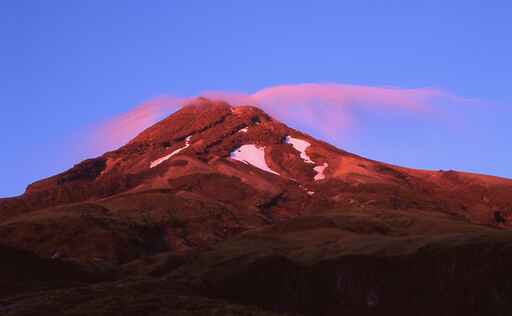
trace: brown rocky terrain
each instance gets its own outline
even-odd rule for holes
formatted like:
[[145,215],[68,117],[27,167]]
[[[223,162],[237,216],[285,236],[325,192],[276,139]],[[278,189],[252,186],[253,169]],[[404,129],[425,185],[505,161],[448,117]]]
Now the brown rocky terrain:
[[409,169],[367,159],[344,151],[290,128],[253,106],[232,107],[225,103],[200,98],[140,134],[125,146],[96,158],[84,161],[64,173],[31,184],[22,196],[0,200],[0,242],[5,276],[0,294],[0,315],[337,315],[344,313],[355,315],[507,315],[511,307],[512,280],[509,267],[512,260],[512,236],[509,231],[512,207],[512,180],[454,171],[430,171]]

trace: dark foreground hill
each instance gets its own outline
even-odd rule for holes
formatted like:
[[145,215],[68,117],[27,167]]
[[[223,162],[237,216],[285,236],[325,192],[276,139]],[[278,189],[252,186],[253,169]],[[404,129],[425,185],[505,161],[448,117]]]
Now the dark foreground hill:
[[0,315],[296,315],[455,315],[509,315],[512,307],[512,233],[508,230],[512,207],[512,180],[453,171],[426,171],[409,169],[367,159],[336,148],[282,124],[255,107],[246,106],[234,108],[225,103],[200,99],[146,130],[125,146],[96,158],[82,162],[66,172],[30,185],[22,196],[0,200],[0,280]]

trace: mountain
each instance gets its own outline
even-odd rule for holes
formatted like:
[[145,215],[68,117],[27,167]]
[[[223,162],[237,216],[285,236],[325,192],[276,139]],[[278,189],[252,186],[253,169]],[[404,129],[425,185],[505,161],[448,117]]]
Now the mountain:
[[[454,171],[430,171],[410,169],[372,160],[344,151],[285,125],[253,106],[231,106],[225,102],[199,98],[145,131],[117,150],[82,162],[65,172],[29,185],[22,196],[0,200],[0,254],[15,263],[2,270],[6,276],[31,274],[34,282],[21,278],[4,278],[0,300],[1,315],[121,315],[258,315],[298,314],[303,315],[407,315],[413,312],[420,315],[506,315],[511,306],[512,235],[509,229],[512,218],[512,180]],[[20,270],[13,269],[19,261]]]

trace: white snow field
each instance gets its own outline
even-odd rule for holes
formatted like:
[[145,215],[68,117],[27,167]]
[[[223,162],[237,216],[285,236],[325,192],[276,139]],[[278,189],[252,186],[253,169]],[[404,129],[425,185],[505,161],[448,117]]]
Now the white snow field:
[[289,136],[287,136],[285,140],[285,143],[290,144],[298,151],[300,152],[300,157],[307,163],[314,164],[314,163],[311,159],[306,153],[306,149],[312,145],[309,142]]
[[[307,163],[311,164],[315,164],[307,154],[306,149],[312,145],[309,142],[289,136],[287,136],[284,143],[290,144],[298,151],[300,152],[300,157]],[[322,165],[317,165],[314,169],[317,173],[314,178],[315,181],[317,181],[325,179],[324,171],[328,166],[327,162]]]
[[244,163],[252,165],[260,169],[274,174],[279,175],[280,174],[270,169],[265,160],[265,152],[264,147],[259,148],[252,144],[244,145],[236,149],[230,153],[230,158],[236,160],[240,161]]
[[325,163],[322,165],[314,167],[314,169],[317,173],[317,175],[315,175],[314,180],[317,181],[325,179],[325,175],[324,172],[328,165],[329,164]]
[[192,137],[193,136],[188,136],[186,139],[185,146],[182,147],[177,149],[168,155],[167,155],[152,162],[151,161],[150,168],[153,168],[157,166],[166,161],[172,157],[190,146],[190,141]]

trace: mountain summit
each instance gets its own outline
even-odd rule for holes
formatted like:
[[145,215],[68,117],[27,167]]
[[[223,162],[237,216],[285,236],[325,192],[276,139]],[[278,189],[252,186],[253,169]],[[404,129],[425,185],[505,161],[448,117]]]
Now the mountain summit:
[[[430,305],[446,298],[436,297],[438,269],[450,269],[450,249],[458,251],[461,260],[480,260],[465,246],[477,243],[480,250],[496,246],[493,240],[507,240],[512,197],[512,180],[454,171],[430,171],[410,169],[372,160],[344,151],[285,125],[253,106],[231,106],[224,102],[199,98],[141,133],[126,145],[96,158],[83,161],[64,173],[31,184],[22,196],[0,200],[0,239],[3,246],[37,255],[40,260],[54,260],[97,271],[98,265],[115,267],[145,276],[148,268],[154,274],[176,273],[170,279],[203,293],[232,300],[238,304],[256,305],[278,312],[298,312],[310,315],[330,315],[342,311],[371,311],[381,305],[384,311],[398,305],[396,299],[407,292],[406,287],[393,291],[376,278],[377,273],[389,273],[411,287],[408,279],[413,271],[400,273],[399,266],[407,270],[406,258],[426,274],[417,278],[433,287],[418,304]],[[500,261],[493,272],[475,277],[483,284],[494,278],[504,262]],[[480,293],[476,289],[451,298],[462,301]],[[471,268],[448,272],[458,281]],[[258,276],[258,272],[276,278],[267,285]],[[297,297],[299,289],[310,296],[305,300]],[[332,295],[344,297],[346,303],[333,299]],[[343,270],[343,261],[351,262],[348,270]],[[323,279],[328,290],[317,287]],[[156,258],[170,255],[163,264]],[[193,264],[180,266],[192,257]],[[314,270],[323,265],[327,268],[324,272]],[[476,236],[490,236],[479,242]],[[389,255],[398,261],[386,261]],[[487,307],[496,303],[485,301]]]

